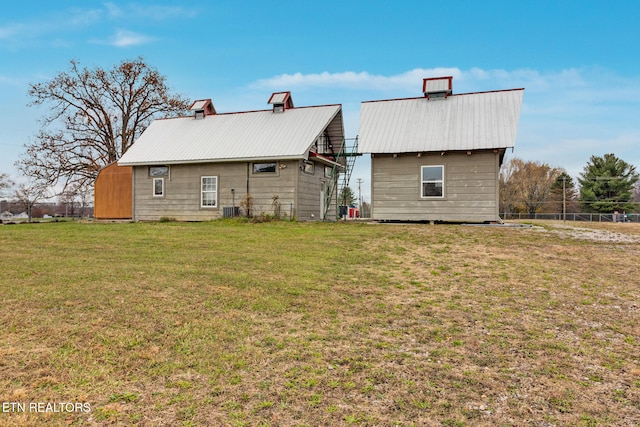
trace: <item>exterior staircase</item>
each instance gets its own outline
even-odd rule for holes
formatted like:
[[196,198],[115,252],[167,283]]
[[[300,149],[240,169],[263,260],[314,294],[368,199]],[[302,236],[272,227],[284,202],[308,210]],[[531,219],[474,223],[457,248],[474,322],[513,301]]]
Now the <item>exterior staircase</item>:
[[343,189],[348,187],[355,162],[358,156],[358,138],[344,139],[341,144],[339,151],[335,156],[335,163],[325,189],[324,200],[325,198],[323,220],[328,221],[334,221],[340,219],[340,204],[339,197]]

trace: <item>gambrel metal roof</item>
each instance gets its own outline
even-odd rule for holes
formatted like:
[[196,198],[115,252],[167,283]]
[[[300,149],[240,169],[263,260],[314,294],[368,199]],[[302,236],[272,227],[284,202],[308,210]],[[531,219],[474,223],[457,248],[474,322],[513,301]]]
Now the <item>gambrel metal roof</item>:
[[524,89],[508,90],[452,95],[439,99],[418,98],[363,102],[361,106],[359,140],[358,149],[359,153],[393,153],[490,149],[514,147],[522,102]]
[[216,161],[238,161],[292,159],[303,159],[312,145],[337,115],[342,129],[342,114],[340,105],[292,108],[280,113],[275,113],[271,110],[209,115],[197,120],[194,116],[155,120],[119,160],[117,164],[127,166],[159,164],[198,163]]

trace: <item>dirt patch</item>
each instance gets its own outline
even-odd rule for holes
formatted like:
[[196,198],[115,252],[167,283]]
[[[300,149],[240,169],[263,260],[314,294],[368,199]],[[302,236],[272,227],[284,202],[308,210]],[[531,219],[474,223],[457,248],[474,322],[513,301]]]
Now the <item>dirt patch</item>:
[[602,226],[586,227],[557,223],[559,224],[553,224],[551,228],[536,227],[536,229],[546,230],[555,234],[562,238],[569,238],[601,242],[616,243],[640,243],[640,235],[637,234],[637,226],[634,224],[622,225],[628,227],[628,230],[620,230],[620,227],[616,227],[616,224],[611,224],[611,228],[617,229],[607,229]]

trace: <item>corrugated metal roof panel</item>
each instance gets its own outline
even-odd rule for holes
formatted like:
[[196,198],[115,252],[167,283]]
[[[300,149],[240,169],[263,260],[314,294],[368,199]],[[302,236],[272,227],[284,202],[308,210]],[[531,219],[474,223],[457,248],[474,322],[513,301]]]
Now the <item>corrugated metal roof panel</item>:
[[271,110],[240,113],[212,115],[198,120],[190,117],[156,120],[145,130],[141,136],[118,161],[119,165],[170,164],[215,161],[227,161],[266,158],[302,158],[311,145],[337,114],[341,114],[341,105],[315,107],[306,107],[288,110],[284,113],[274,114]]
[[358,149],[359,153],[389,153],[468,150],[514,147],[524,89],[513,90],[453,95],[445,99],[435,100],[420,98],[365,102],[361,106],[359,141]]

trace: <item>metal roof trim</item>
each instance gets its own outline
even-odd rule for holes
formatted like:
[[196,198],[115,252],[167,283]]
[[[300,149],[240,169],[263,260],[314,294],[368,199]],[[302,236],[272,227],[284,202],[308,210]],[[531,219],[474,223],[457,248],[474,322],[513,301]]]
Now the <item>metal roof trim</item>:
[[[512,88],[514,89],[495,90],[487,91],[471,92],[455,94],[452,94],[447,97],[451,98],[461,96],[483,94],[503,92],[520,91],[524,91],[526,88]],[[395,101],[414,100],[424,99],[424,96],[419,96],[417,97],[395,98],[390,99],[361,101],[361,104],[368,103],[378,103]]]
[[276,156],[256,157],[236,158],[204,159],[197,159],[182,161],[173,160],[163,161],[125,162],[115,162],[120,166],[142,166],[165,165],[197,164],[212,163],[236,163],[273,161],[294,160],[305,160],[305,155],[294,155],[292,156]]

